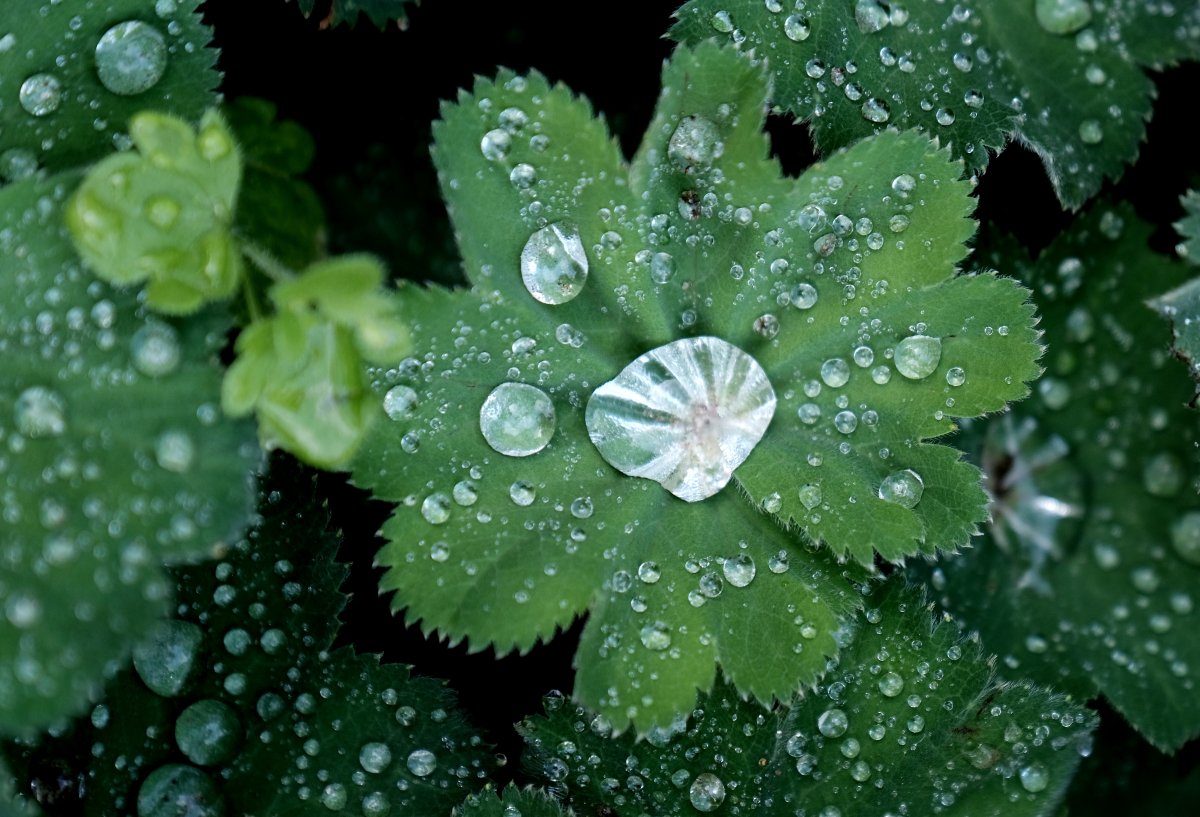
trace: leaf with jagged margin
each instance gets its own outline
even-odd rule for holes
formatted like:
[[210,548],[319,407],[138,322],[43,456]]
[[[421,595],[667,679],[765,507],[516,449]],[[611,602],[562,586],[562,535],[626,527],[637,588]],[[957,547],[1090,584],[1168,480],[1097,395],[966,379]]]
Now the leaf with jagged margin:
[[774,103],[808,122],[822,150],[838,148],[887,126],[921,127],[951,146],[974,173],[985,170],[991,153],[1015,140],[1039,154],[1062,205],[1076,210],[1099,190],[1105,179],[1117,178],[1137,155],[1151,111],[1153,85],[1142,69],[1197,58],[1200,40],[1200,14],[1192,4],[1164,4],[1119,0],[1098,5],[1071,2],[1068,6],[1085,6],[1090,24],[1041,25],[1033,1],[962,0],[956,3],[881,3],[874,0],[813,0],[797,10],[787,3],[765,3],[760,0],[692,0],[679,9],[671,37],[688,44],[713,36],[731,39],[746,53],[769,64],[775,81]]
[[323,208],[313,189],[303,178],[314,158],[315,146],[311,135],[295,121],[277,119],[277,107],[269,101],[253,97],[240,97],[223,105],[221,111],[238,140],[243,162],[243,176],[237,199],[235,230],[270,252],[280,263],[293,270],[301,270],[316,260],[320,254],[325,220]]
[[[78,3],[5,2],[0,7],[0,156],[11,162],[15,150],[24,174],[36,166],[53,172],[89,163],[127,144],[126,125],[132,115],[146,109],[161,110],[195,122],[216,101],[215,90],[219,81],[216,65],[217,50],[208,47],[212,35],[196,11],[200,0],[168,0],[156,4],[141,0],[107,0],[82,6]],[[103,36],[115,26],[132,20],[150,26],[162,40],[166,61],[160,79],[142,92],[129,95],[113,93],[99,80],[96,50]],[[51,76],[59,91],[44,96],[30,93],[39,87],[50,89],[50,79],[27,86],[26,100],[37,109],[50,108],[49,99],[57,98],[57,106],[40,116],[32,115],[21,102],[21,88],[29,79],[41,76]]]
[[[178,617],[162,626],[165,634],[183,626],[203,635],[189,652],[190,668],[173,676],[179,694],[159,695],[148,686],[162,673],[152,655],[119,674],[89,718],[79,718],[68,731],[29,747],[9,746],[9,756],[37,789],[39,770],[52,768],[59,776],[80,779],[85,817],[117,814],[144,794],[143,785],[159,768],[180,765],[180,789],[197,793],[200,803],[223,802],[226,813],[262,817],[324,815],[338,803],[354,813],[445,814],[480,785],[495,762],[440,681],[411,677],[405,666],[380,664],[375,656],[357,655],[348,646],[328,652],[345,598],[338,590],[348,571],[335,560],[339,537],[331,532],[311,475],[281,457],[264,483],[260,524],[216,561],[174,570]],[[205,745],[201,727],[209,727],[209,737],[221,735],[220,723],[227,723],[228,738]],[[200,706],[222,714],[188,722]]]
[[[356,483],[400,504],[385,529],[383,589],[422,626],[478,649],[525,650],[591,609],[578,657],[577,695],[621,726],[667,723],[713,683],[716,659],[741,690],[764,700],[789,696],[822,673],[839,620],[854,604],[828,551],[807,548],[792,526],[863,562],[961,546],[987,513],[977,469],[960,462],[956,450],[920,442],[954,430],[953,418],[997,409],[1026,393],[1039,349],[1025,290],[995,275],[954,276],[973,228],[961,166],[919,135],[888,132],[837,155],[797,180],[784,180],[761,134],[764,72],[711,43],[678,51],[666,68],[659,111],[631,168],[587,105],[538,75],[480,80],[435,124],[435,157],[473,291],[402,288],[418,356],[378,375],[393,421],[375,427],[351,469]],[[651,481],[627,478],[607,465],[589,439],[582,409],[592,391],[644,351],[676,338],[715,335],[756,356],[781,400],[764,440],[734,476],[737,484],[698,504],[681,502]],[[538,385],[554,403],[557,429],[545,449],[527,459],[500,455],[479,433],[480,406],[496,384],[514,380]],[[523,285],[517,264],[530,234],[549,223],[576,225],[591,268],[579,297],[554,307],[536,303]],[[924,331],[942,337],[940,365],[922,381],[896,375],[884,386],[851,360],[858,346],[875,357],[876,378],[892,374],[888,358],[900,339]],[[879,498],[881,480],[904,468],[921,472],[925,497],[912,509]],[[751,556],[758,578],[707,603],[728,559]],[[712,135],[713,142],[689,146],[707,166],[692,165],[679,149],[678,129]],[[845,388],[820,385],[822,362],[837,357],[847,369]],[[817,288],[818,301],[793,308],[790,293],[801,283]],[[838,411],[862,413],[857,433],[835,431]],[[779,550],[790,556],[792,570],[775,573],[767,568]],[[796,412],[807,402],[823,414],[810,426]],[[647,562],[662,576],[647,584],[635,579]],[[960,386],[949,386],[946,373],[959,366],[967,372]],[[763,642],[786,645],[764,661]],[[777,320],[777,333],[755,330]]]
[[[411,0],[332,0],[332,4],[322,3],[321,8],[327,10],[328,15],[322,22],[322,26],[341,23],[356,24],[361,14],[366,16],[381,30],[391,21],[395,21],[399,27],[404,28],[407,22],[405,7]],[[312,15],[317,4],[317,0],[298,0],[299,9],[307,17]]]
[[[1187,364],[1194,379],[1200,380],[1200,278],[1193,279],[1149,300],[1149,304],[1170,321],[1173,335],[1173,348],[1177,357]],[[1185,211],[1185,217],[1176,223],[1175,227],[1182,239],[1175,247],[1180,257],[1194,265],[1200,265],[1200,192],[1189,191],[1180,199]]]
[[1194,413],[1186,406],[1195,393],[1169,352],[1160,319],[1144,302],[1187,277],[1182,264],[1149,250],[1150,229],[1125,206],[1100,205],[1090,210],[1033,261],[1012,241],[985,252],[989,260],[1018,272],[1035,290],[1049,345],[1046,376],[1038,383],[1038,396],[976,429],[974,446],[996,493],[988,535],[971,550],[936,564],[930,577],[942,603],[965,623],[980,630],[987,645],[1005,658],[1005,674],[1029,678],[1085,696],[1101,693],[1155,745],[1171,751],[1200,733],[1200,701],[1196,680],[1200,667],[1200,642],[1195,636],[1200,587],[1200,453]]
[[79,177],[70,175],[43,181],[31,179],[0,188],[0,345],[5,359],[0,374],[0,435],[5,449],[0,530],[8,556],[0,562],[0,593],[6,612],[0,621],[0,731],[46,726],[79,710],[167,606],[171,588],[159,565],[205,555],[242,530],[254,496],[251,475],[260,457],[252,424],[223,419],[218,407],[222,370],[217,357],[231,323],[227,314],[212,310],[183,321],[149,316],[131,291],[116,291],[84,270],[63,227],[60,208]]
[[550,698],[547,716],[527,720],[518,726],[527,743],[526,767],[581,814],[689,816],[703,810],[728,815],[775,814],[837,814],[843,817],[875,817],[882,814],[940,814],[949,817],[1029,817],[1052,814],[1090,741],[1097,718],[1077,703],[1040,687],[998,683],[976,640],[962,640],[958,626],[933,622],[921,594],[894,578],[867,597],[865,611],[824,682],[811,695],[795,698],[791,708],[771,712],[740,698],[728,684],[701,700],[691,717],[650,733],[645,743],[609,736],[607,724]]
[[571,813],[565,809],[560,803],[543,790],[531,788],[520,788],[510,785],[501,793],[496,793],[490,783],[484,792],[469,796],[465,803],[453,811],[453,817],[570,817]]
[[1200,768],[1184,753],[1166,756],[1148,744],[1117,715],[1104,713],[1094,739],[1094,750],[1082,761],[1064,801],[1061,817],[1078,817],[1091,814],[1135,814],[1139,817],[1189,817],[1200,802]]

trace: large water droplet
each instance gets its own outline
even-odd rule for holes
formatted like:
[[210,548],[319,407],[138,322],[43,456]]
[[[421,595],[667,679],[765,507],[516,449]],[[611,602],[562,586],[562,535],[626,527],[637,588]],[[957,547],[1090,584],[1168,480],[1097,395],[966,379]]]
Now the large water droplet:
[[578,229],[571,225],[556,223],[534,232],[524,246],[520,259],[523,283],[531,295],[539,302],[552,305],[566,303],[580,294],[588,275],[588,261]]
[[894,672],[886,672],[880,679],[878,683],[878,687],[881,693],[887,697],[896,697],[903,690],[905,683],[903,677]]
[[693,807],[699,812],[711,812],[717,809],[724,801],[726,795],[725,786],[721,779],[712,773],[705,772],[696,776],[689,789],[689,799]]
[[175,739],[182,753],[193,763],[204,766],[224,763],[234,756],[242,736],[242,727],[237,714],[231,707],[217,700],[205,699],[191,705],[180,714],[175,725]]
[[617,377],[595,389],[586,408],[586,423],[590,438],[605,460],[624,474],[655,480],[676,496],[692,503],[719,493],[766,432],[776,406],[776,396],[761,366],[747,353],[716,337],[695,337],[663,345],[633,360]]
[[161,32],[154,27],[138,20],[133,20],[120,23],[109,28],[100,39],[95,49],[95,62],[97,74],[102,84],[110,91],[118,95],[131,96],[147,91],[159,82],[166,70],[168,61],[168,51],[165,39]]
[[191,436],[182,430],[167,430],[162,433],[156,442],[155,451],[155,457],[159,466],[165,470],[175,473],[185,473],[190,470],[195,460],[196,448]]
[[911,509],[919,503],[923,495],[924,485],[922,478],[916,472],[909,469],[905,469],[891,473],[882,481],[878,490],[879,499]]
[[511,136],[507,130],[497,128],[486,133],[482,139],[480,145],[482,156],[491,161],[499,161],[506,158],[511,147]]
[[654,651],[666,650],[670,645],[672,640],[670,630],[664,622],[656,621],[642,627],[639,634],[641,642],[647,649]]
[[873,123],[881,124],[887,122],[890,117],[890,110],[886,102],[878,98],[872,97],[862,104],[861,111],[863,118]]
[[795,42],[800,42],[805,40],[810,36],[811,28],[808,18],[802,15],[794,14],[784,19],[783,28],[786,37]]
[[192,672],[199,647],[203,639],[202,631],[195,624],[177,620],[162,621],[149,636],[133,648],[133,664],[138,674],[149,689],[162,697],[174,697],[182,692]]
[[226,812],[225,802],[213,781],[203,772],[195,767],[181,764],[171,764],[155,769],[145,780],[138,791],[137,800],[137,817],[222,817]]
[[549,397],[541,389],[528,384],[507,382],[497,386],[486,398],[480,410],[480,429],[487,443],[496,451],[507,456],[520,457],[530,456],[543,450],[554,435],[556,424],[555,410]]
[[49,115],[59,108],[62,98],[62,91],[61,82],[53,74],[41,73],[29,77],[21,84],[18,94],[19,101],[23,109],[34,116],[40,117]]
[[691,169],[708,167],[724,151],[717,126],[707,118],[695,115],[682,117],[668,143],[668,156],[677,167],[686,172]]
[[1039,763],[1034,763],[1030,765],[1022,768],[1019,773],[1020,782],[1025,789],[1032,793],[1040,792],[1047,788],[1049,781],[1049,777],[1047,771],[1043,765]]
[[134,332],[130,342],[130,349],[134,367],[140,372],[150,377],[162,377],[172,372],[178,367],[181,357],[181,349],[176,330],[170,325],[156,321],[148,323]]
[[883,8],[877,0],[857,0],[855,7],[855,19],[860,31],[864,33],[875,33],[886,27],[890,21],[888,11]]
[[909,379],[919,380],[929,376],[936,370],[941,358],[941,339],[924,335],[913,335],[900,341],[895,348],[893,361],[900,374]]
[[1039,24],[1048,32],[1055,34],[1066,34],[1075,32],[1084,27],[1092,19],[1092,11],[1089,0],[1036,0],[1035,13]]
[[66,429],[66,403],[58,393],[40,386],[34,386],[23,390],[17,398],[14,405],[14,417],[17,430],[26,437],[35,438],[62,435]]

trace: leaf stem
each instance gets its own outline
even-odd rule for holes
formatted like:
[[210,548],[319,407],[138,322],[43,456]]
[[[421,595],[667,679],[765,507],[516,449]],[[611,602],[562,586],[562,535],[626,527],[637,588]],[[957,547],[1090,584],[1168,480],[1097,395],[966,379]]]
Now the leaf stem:
[[296,273],[273,256],[270,251],[254,242],[243,237],[238,237],[242,252],[262,273],[276,283],[296,278]]

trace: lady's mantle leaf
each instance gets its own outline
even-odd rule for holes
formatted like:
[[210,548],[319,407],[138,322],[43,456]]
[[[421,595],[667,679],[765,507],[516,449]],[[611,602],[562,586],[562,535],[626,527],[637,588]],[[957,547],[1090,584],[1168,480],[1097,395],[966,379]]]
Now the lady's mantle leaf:
[[[761,133],[765,76],[733,52],[708,44],[678,51],[666,70],[659,110],[631,167],[586,104],[538,75],[482,80],[435,124],[435,155],[472,287],[471,292],[402,289],[419,355],[378,374],[389,422],[372,431],[352,471],[357,482],[400,504],[386,528],[384,589],[398,589],[396,605],[452,639],[524,650],[591,608],[578,659],[580,698],[616,723],[665,724],[713,682],[716,659],[743,692],[784,698],[819,675],[836,646],[831,634],[855,603],[827,550],[805,547],[792,526],[863,562],[961,546],[986,513],[978,472],[949,449],[921,441],[953,430],[952,417],[977,415],[1024,394],[1039,351],[1024,290],[992,275],[954,277],[973,227],[962,167],[919,135],[888,132],[836,155],[798,180],[783,179]],[[724,490],[698,503],[681,502],[653,481],[626,477],[609,466],[588,438],[600,427],[584,410],[594,391],[645,352],[677,339],[697,350],[715,336],[753,357],[764,369],[779,401],[766,435]],[[699,356],[680,359],[688,391],[714,393],[714,423],[737,409],[739,383],[711,383]],[[910,473],[925,484],[923,497],[901,496],[892,483]],[[642,374],[665,385],[654,401],[680,385],[648,366]]]
[[922,127],[948,144],[975,172],[985,169],[989,153],[1015,139],[1038,153],[1064,206],[1078,208],[1135,157],[1151,110],[1153,86],[1141,69],[1199,56],[1200,9],[1194,5],[1121,0],[1099,4],[1048,0],[887,3],[874,0],[815,0],[800,4],[754,0],[692,0],[680,9],[672,37],[689,44],[714,35],[729,38],[743,50],[767,61],[775,78],[774,103],[811,122],[817,143],[827,150],[842,146],[886,126]]
[[933,626],[921,596],[894,579],[867,599],[867,610],[823,685],[788,709],[769,714],[725,685],[701,701],[690,717],[650,733],[645,743],[609,737],[607,724],[582,709],[573,709],[552,698],[547,717],[530,719],[519,727],[531,749],[527,767],[565,797],[577,813],[684,815],[707,812],[731,815],[770,814],[835,814],[852,817],[892,814],[940,814],[956,817],[1043,815],[1052,813],[1084,751],[1088,751],[1095,717],[1064,697],[1033,686],[997,684],[976,643],[961,640],[957,626]]
[[20,177],[40,167],[53,171],[80,166],[98,159],[126,142],[127,121],[137,112],[148,109],[164,110],[193,121],[214,103],[219,76],[215,69],[216,51],[208,48],[211,33],[195,11],[199,0],[110,0],[95,4],[6,2],[0,5],[0,145],[0,177]]
[[1200,669],[1200,642],[1194,637],[1200,591],[1200,506],[1195,493],[1200,467],[1194,414],[1186,408],[1195,391],[1181,379],[1162,336],[1161,322],[1143,301],[1184,279],[1182,266],[1148,251],[1149,228],[1124,208],[1100,207],[1086,215],[1031,264],[1016,248],[994,253],[995,262],[1014,266],[1034,288],[1048,328],[1047,375],[1039,382],[1038,397],[980,429],[983,462],[995,494],[989,535],[976,548],[939,564],[932,579],[948,608],[982,633],[987,644],[1003,655],[1008,672],[1087,694],[1102,693],[1156,746],[1173,750],[1200,732],[1200,701],[1195,680]]
[[453,812],[453,817],[569,817],[569,813],[557,801],[542,790],[529,788],[521,789],[511,786],[505,789],[502,794],[496,794],[490,785],[485,791],[478,794],[469,796],[465,803]]
[[93,277],[76,257],[61,220],[61,207],[77,177],[59,177],[43,184],[32,179],[0,189],[0,349],[5,357],[0,382],[0,438],[4,446],[0,525],[7,557],[0,561],[0,593],[5,610],[0,623],[0,730],[44,726],[78,709],[98,688],[103,676],[161,612],[171,593],[159,564],[204,554],[239,531],[250,508],[252,470],[260,457],[250,424],[224,420],[218,407],[221,371],[216,355],[231,324],[226,316],[207,311],[187,320],[171,321],[149,317],[132,293],[116,291]]
[[[489,753],[454,707],[454,699],[438,681],[410,678],[407,669],[341,648],[328,653],[344,598],[337,590],[348,572],[334,561],[338,539],[326,529],[327,517],[317,506],[310,478],[301,476],[268,479],[258,527],[217,562],[176,570],[178,616],[164,623],[156,638],[135,652],[134,669],[119,674],[89,719],[79,719],[68,732],[27,749],[9,748],[25,778],[34,780],[52,761],[67,780],[78,776],[87,795],[79,813],[98,816],[125,813],[131,803],[147,800],[165,778],[209,807],[220,803],[227,814],[281,817],[324,814],[343,809],[356,814],[445,814],[476,786],[492,763]],[[175,658],[176,673],[167,673],[160,644],[179,645],[184,632],[197,634]]]
[[[1150,300],[1149,304],[1171,322],[1174,341],[1173,346],[1176,356],[1187,363],[1193,378],[1200,380],[1200,279],[1194,278],[1179,286]],[[1180,199],[1187,215],[1174,225],[1183,240],[1175,247],[1180,256],[1194,265],[1200,265],[1200,192],[1190,191]]]

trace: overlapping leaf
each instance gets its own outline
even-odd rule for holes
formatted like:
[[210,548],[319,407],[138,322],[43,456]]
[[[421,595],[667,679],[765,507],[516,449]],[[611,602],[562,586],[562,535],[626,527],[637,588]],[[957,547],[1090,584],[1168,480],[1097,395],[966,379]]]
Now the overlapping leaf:
[[[1148,303],[1171,322],[1175,354],[1188,365],[1193,378],[1200,379],[1200,279],[1193,279],[1154,298]],[[1194,265],[1200,265],[1200,193],[1190,191],[1181,198],[1186,214],[1175,226],[1182,239],[1176,249],[1180,256]]]
[[562,808],[559,803],[543,791],[532,789],[519,789],[511,785],[499,794],[495,793],[490,786],[488,790],[477,795],[471,795],[464,804],[454,811],[454,817],[568,817],[569,813]]
[[1005,657],[1005,673],[1088,694],[1103,693],[1156,747],[1173,749],[1200,733],[1200,698],[1196,693],[1200,644],[1194,636],[1200,590],[1200,506],[1196,494],[1200,470],[1195,418],[1187,406],[1195,392],[1171,357],[1158,316],[1143,302],[1186,278],[1182,266],[1148,249],[1149,228],[1126,208],[1103,206],[1085,215],[1032,263],[1009,246],[989,256],[1017,271],[1033,286],[1047,325],[1047,374],[1038,385],[1038,396],[979,429],[981,455],[996,495],[989,535],[972,550],[938,564],[932,579],[949,609],[983,634],[985,643]]
[[874,0],[815,0],[797,4],[751,0],[691,0],[680,9],[672,37],[690,44],[711,36],[729,38],[747,53],[766,60],[775,79],[774,102],[809,122],[822,149],[841,147],[885,126],[920,127],[946,141],[974,172],[985,169],[989,154],[1014,139],[1038,153],[1063,205],[1077,209],[1136,157],[1151,110],[1153,86],[1141,67],[1158,67],[1200,55],[1200,10],[1194,4],[1146,3],[1141,0],[1028,2],[891,3]]
[[[840,620],[854,604],[828,551],[869,563],[877,551],[890,559],[962,545],[986,511],[977,471],[951,449],[920,442],[954,429],[952,418],[995,410],[1025,393],[1039,351],[1024,290],[991,274],[954,277],[973,227],[961,166],[920,136],[888,132],[831,158],[795,181],[783,179],[761,133],[765,77],[735,53],[710,44],[678,51],[666,70],[658,113],[631,168],[587,105],[538,75],[481,80],[435,125],[436,160],[473,290],[403,289],[419,355],[378,375],[392,421],[374,430],[352,471],[357,482],[400,504],[386,528],[384,585],[413,620],[478,648],[525,649],[591,609],[577,661],[579,697],[620,725],[666,723],[713,682],[716,659],[744,693],[785,698],[821,673]],[[639,355],[676,337],[718,336],[754,356],[770,378],[780,402],[766,436],[724,491],[698,504],[683,503],[652,482],[624,477],[606,463],[589,440],[582,409],[592,391]],[[537,385],[554,404],[556,428],[546,448],[531,457],[507,457],[488,446],[479,429],[480,408],[493,388],[509,380]],[[553,307],[533,300],[518,267],[527,240],[547,225],[578,232],[591,269],[580,296]],[[894,371],[893,349],[914,334],[941,348],[932,372],[912,380]],[[880,498],[880,485],[891,473],[919,472],[925,494],[912,508]],[[800,543],[793,526],[830,545],[817,551]],[[747,556],[756,569],[745,587],[734,569]],[[824,363],[836,360],[846,377],[821,376]],[[764,661],[764,640],[781,646]]]
[[[446,814],[477,786],[494,761],[455,707],[453,698],[438,681],[411,678],[407,670],[343,648],[329,652],[344,599],[337,589],[348,571],[333,561],[338,539],[326,529],[327,516],[316,504],[310,476],[272,476],[265,486],[260,525],[216,562],[175,570],[179,609],[154,640],[135,654],[135,668],[121,672],[89,719],[78,720],[69,731],[31,748],[9,747],[26,778],[38,785],[39,770],[49,767],[68,778],[77,776],[86,795],[78,809],[84,815],[111,815],[149,798],[164,774],[175,783],[166,791],[187,793],[197,809],[224,807],[224,813],[254,815],[317,815],[343,809],[366,814]],[[156,650],[158,644],[181,646],[180,631],[203,633],[180,652]],[[176,669],[166,673],[168,655]]]
[[771,713],[741,699],[726,685],[703,699],[689,718],[652,733],[644,744],[608,736],[608,726],[584,711],[553,702],[546,717],[530,719],[519,727],[532,751],[526,765],[580,813],[687,815],[709,811],[722,814],[834,814],[851,817],[886,814],[1003,815],[1051,815],[1084,752],[1089,751],[1096,718],[1075,702],[1034,686],[997,684],[976,643],[963,640],[953,624],[933,625],[920,593],[904,589],[901,580],[893,580],[867,598],[867,608],[826,681],[811,695],[794,700],[792,708]]
[[218,408],[221,368],[216,357],[231,323],[226,315],[210,311],[183,322],[150,317],[131,292],[115,291],[84,269],[64,231],[60,209],[77,176],[58,176],[44,183],[31,179],[0,189],[0,348],[5,352],[0,381],[0,436],[4,443],[1,534],[7,556],[0,564],[0,592],[6,615],[0,618],[0,729],[47,725],[79,708],[168,604],[171,590],[160,563],[204,555],[239,531],[250,509],[251,473],[259,455],[250,424],[224,420]]
[[[216,51],[208,49],[211,33],[195,12],[200,0],[163,0],[154,4],[141,0],[108,0],[83,7],[76,3],[4,3],[0,15],[0,155],[7,166],[17,158],[18,177],[39,167],[55,171],[87,164],[124,145],[127,122],[134,113],[151,107],[194,121],[214,103],[219,76],[215,68]],[[128,25],[137,23],[131,38]]]
[[[376,26],[382,29],[389,22],[394,20],[403,27],[406,20],[405,7],[411,0],[332,0],[332,4],[322,3],[322,7],[327,8],[329,15],[323,23],[335,24],[345,22],[353,25],[357,22],[360,14],[366,15]],[[317,6],[317,0],[298,0],[299,7],[305,16],[310,16]]]

